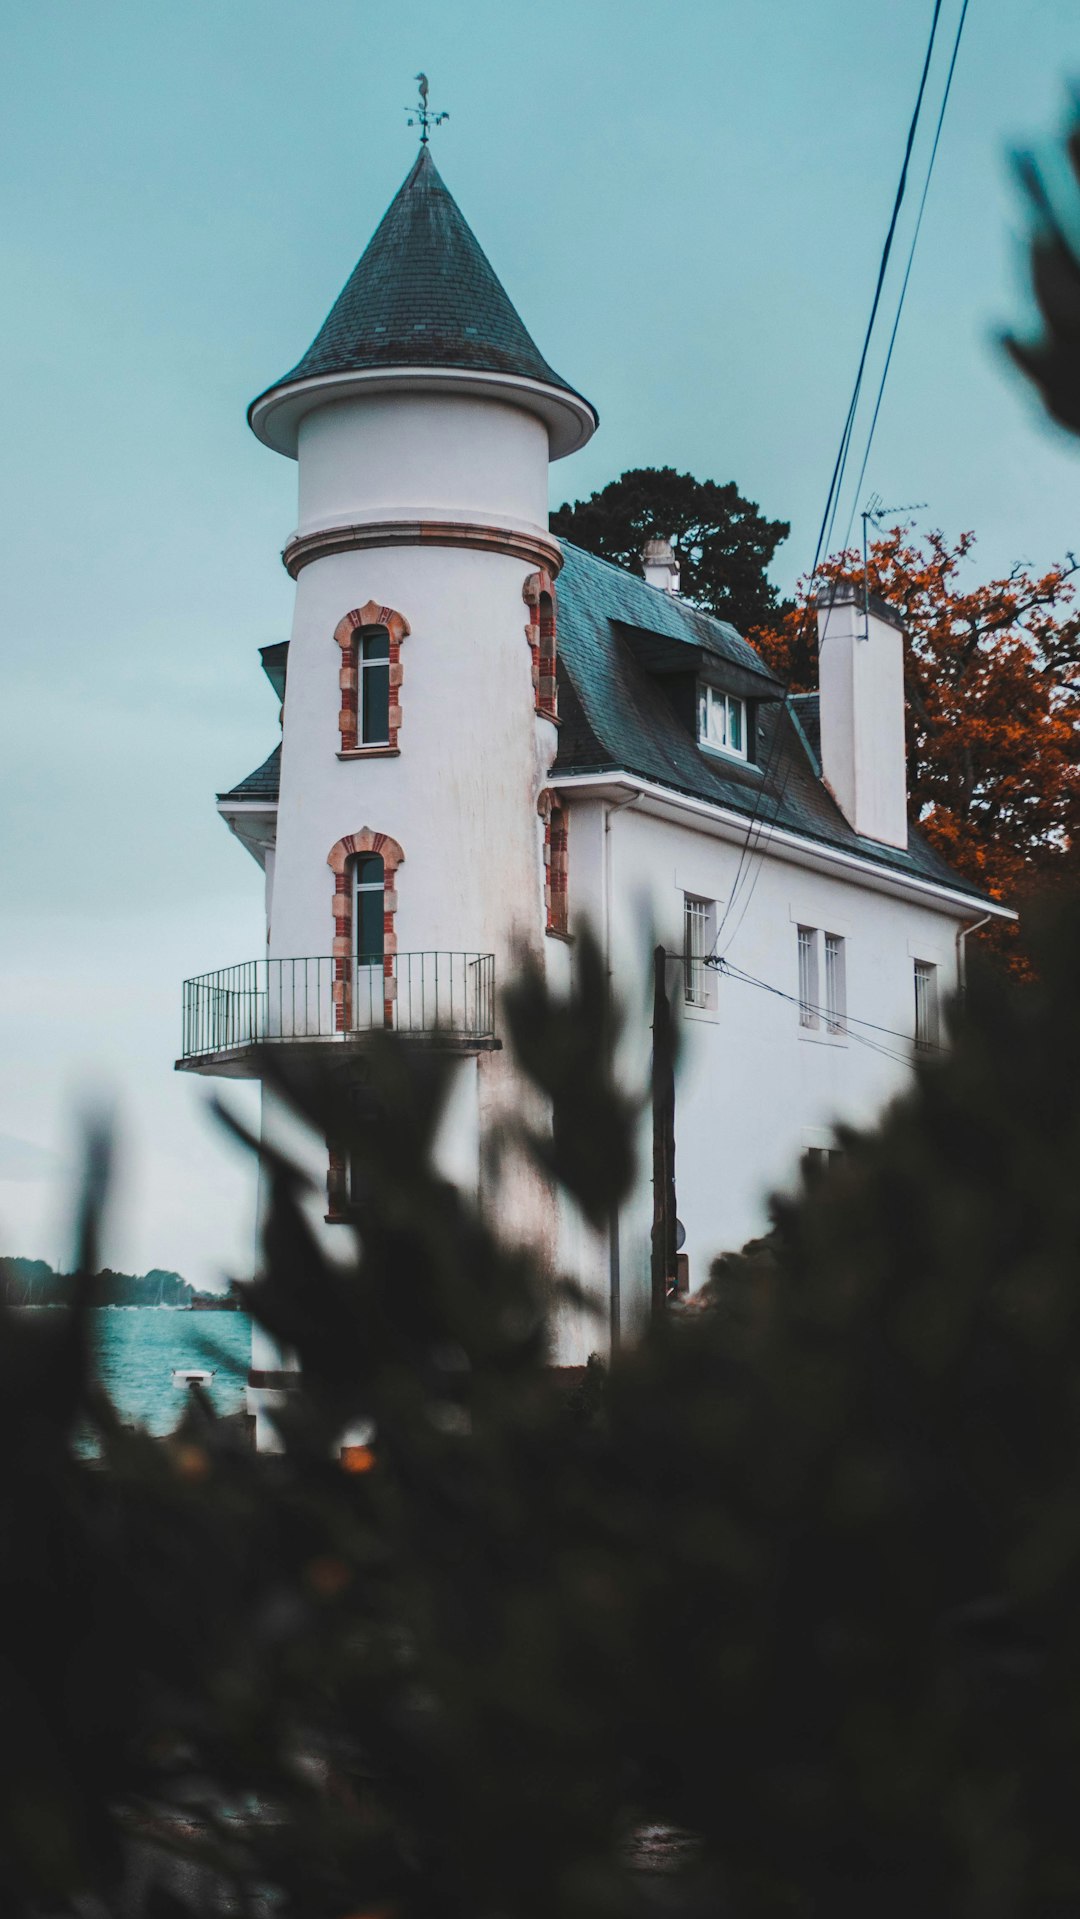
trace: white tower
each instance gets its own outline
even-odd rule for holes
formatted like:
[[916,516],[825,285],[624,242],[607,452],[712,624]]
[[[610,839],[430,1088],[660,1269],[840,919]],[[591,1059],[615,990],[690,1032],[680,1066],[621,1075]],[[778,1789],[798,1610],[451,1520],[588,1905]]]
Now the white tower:
[[[252,1014],[219,985],[188,1006],[203,1070],[236,1071],[245,1040],[337,1043],[337,1058],[359,1056],[371,1027],[445,1034],[461,1057],[445,1149],[449,1172],[478,1191],[482,1184],[479,1142],[508,1095],[509,1059],[498,1047],[495,994],[520,943],[540,951],[545,923],[545,824],[537,808],[557,746],[554,640],[559,547],[547,527],[547,464],[585,444],[597,425],[595,410],[548,366],[529,336],[436,169],[426,144],[313,344],[295,368],[252,403],[248,421],[264,444],[298,461],[299,522],[282,555],[297,589],[288,651],[276,826],[237,799],[227,818],[267,867],[268,957],[252,975]],[[349,1216],[349,1168],[330,1156],[327,1217]],[[514,1223],[531,1233],[547,1209],[516,1193]],[[265,1095],[264,1130],[280,1123]]]

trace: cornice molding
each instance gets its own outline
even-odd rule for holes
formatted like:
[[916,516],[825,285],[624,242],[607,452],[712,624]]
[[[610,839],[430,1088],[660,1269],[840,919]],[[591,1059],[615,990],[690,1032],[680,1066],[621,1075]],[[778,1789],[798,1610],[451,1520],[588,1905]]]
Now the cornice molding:
[[539,532],[534,534],[490,524],[437,520],[369,522],[324,528],[292,537],[282,553],[282,562],[294,580],[303,567],[320,558],[349,551],[400,546],[456,546],[503,554],[543,568],[555,577],[562,566],[562,552],[556,540]]

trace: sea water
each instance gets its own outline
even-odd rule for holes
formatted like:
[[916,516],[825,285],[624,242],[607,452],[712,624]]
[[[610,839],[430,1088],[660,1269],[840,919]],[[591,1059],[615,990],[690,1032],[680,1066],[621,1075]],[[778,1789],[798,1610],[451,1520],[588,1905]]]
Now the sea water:
[[[206,1312],[164,1308],[108,1307],[92,1311],[93,1339],[101,1379],[121,1419],[160,1435],[173,1431],[183,1412],[188,1389],[174,1385],[173,1374],[178,1369],[211,1371],[213,1375],[206,1388],[216,1409],[223,1414],[244,1410],[252,1324],[243,1312]],[[31,1312],[56,1310],[48,1308],[27,1308]]]

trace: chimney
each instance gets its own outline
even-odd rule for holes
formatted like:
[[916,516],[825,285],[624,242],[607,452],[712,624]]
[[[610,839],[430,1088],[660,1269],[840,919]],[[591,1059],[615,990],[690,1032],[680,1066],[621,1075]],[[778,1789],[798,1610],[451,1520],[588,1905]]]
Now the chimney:
[[653,537],[646,541],[642,550],[644,576],[646,583],[672,594],[678,595],[680,588],[680,570],[669,541],[661,537]]
[[884,844],[906,848],[908,835],[902,623],[895,611],[873,594],[867,612],[862,586],[843,582],[819,589],[817,599],[822,777],[849,823],[859,835]]

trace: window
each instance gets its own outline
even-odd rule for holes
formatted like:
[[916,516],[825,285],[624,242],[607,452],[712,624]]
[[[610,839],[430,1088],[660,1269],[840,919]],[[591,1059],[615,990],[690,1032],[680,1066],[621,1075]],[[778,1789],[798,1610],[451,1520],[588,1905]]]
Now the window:
[[916,959],[914,965],[915,1021],[915,1046],[922,1051],[936,1047],[938,1040],[938,1017],[937,968],[935,964]]
[[326,858],[335,880],[332,906],[334,930],[333,967],[334,1030],[343,1034],[370,1025],[393,1026],[396,994],[395,957],[397,950],[394,920],[397,904],[397,875],[405,855],[399,843],[388,834],[365,827],[337,841]]
[[384,864],[381,855],[368,854],[357,857],[354,863],[354,886],[355,890],[354,921],[357,960],[364,965],[382,965],[384,949]]
[[337,721],[340,740],[339,755],[344,758],[397,756],[402,718],[402,643],[411,631],[407,620],[393,609],[370,600],[362,607],[346,613],[334,629],[334,640],[341,652],[338,679],[340,703]]
[[818,978],[816,929],[800,926],[797,930],[798,950],[798,979],[799,1023],[804,1028],[818,1028]]
[[746,705],[744,701],[708,685],[700,685],[698,696],[698,738],[700,744],[710,750],[745,759],[747,755]]
[[569,932],[568,913],[568,810],[550,793],[541,809],[545,822],[544,853],[545,881],[546,931],[554,936],[567,937]]
[[809,1147],[803,1154],[803,1167],[808,1181],[813,1181],[825,1174],[830,1168],[838,1165],[846,1157],[842,1148]]
[[532,655],[532,676],[535,710],[538,715],[558,720],[557,683],[557,611],[555,591],[551,576],[545,569],[528,576],[522,588],[523,598],[532,611],[525,631]]
[[390,676],[390,637],[385,627],[360,633],[358,647],[360,743],[364,745],[389,744]]
[[684,894],[684,1000],[687,1005],[704,1008],[711,1004],[712,978],[706,962],[711,953],[715,934],[715,902]]
[[827,932],[824,937],[825,977],[825,1005],[826,1028],[830,1034],[839,1034],[845,1030],[846,997],[844,938]]

